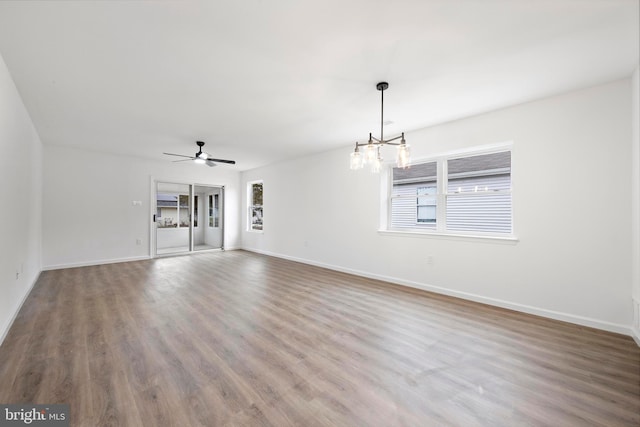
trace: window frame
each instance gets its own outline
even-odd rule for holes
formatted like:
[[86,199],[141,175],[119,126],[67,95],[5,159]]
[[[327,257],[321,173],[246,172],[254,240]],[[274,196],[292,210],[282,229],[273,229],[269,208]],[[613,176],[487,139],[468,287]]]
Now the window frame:
[[[443,238],[482,239],[509,242],[517,242],[514,213],[514,173],[513,162],[514,156],[513,143],[510,141],[505,143],[474,147],[442,153],[435,155],[416,159],[411,163],[418,164],[436,162],[437,166],[436,179],[436,221],[434,229],[424,228],[417,224],[415,228],[407,227],[392,227],[393,169],[395,165],[387,164],[387,173],[383,175],[382,180],[381,224],[378,232],[382,234],[435,237]],[[504,152],[511,152],[510,177],[511,184],[508,193],[511,197],[510,215],[511,219],[511,233],[506,233],[464,230],[448,230],[446,223],[448,197],[458,195],[454,193],[448,194],[448,173],[447,168],[448,160]]]
[[[250,232],[259,233],[264,233],[264,180],[256,180],[247,182],[247,226],[246,231]],[[263,195],[263,203],[259,205],[254,204],[253,195],[253,186],[259,183],[262,187]],[[254,228],[253,219],[253,210],[259,207],[262,211],[262,224],[260,224],[260,228]]]

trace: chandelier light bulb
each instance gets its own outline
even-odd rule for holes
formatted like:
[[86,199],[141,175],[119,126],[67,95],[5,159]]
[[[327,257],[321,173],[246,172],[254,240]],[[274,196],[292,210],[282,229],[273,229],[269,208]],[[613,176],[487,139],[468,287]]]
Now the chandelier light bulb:
[[363,159],[359,151],[357,147],[355,151],[351,153],[350,160],[350,169],[353,170],[358,170],[362,168],[363,166]]
[[410,146],[405,143],[398,146],[397,153],[397,159],[396,163],[398,168],[408,168],[410,164]]
[[375,145],[371,142],[370,142],[366,145],[365,150],[365,156],[364,161],[367,163],[371,163],[375,161],[377,157],[377,154]]

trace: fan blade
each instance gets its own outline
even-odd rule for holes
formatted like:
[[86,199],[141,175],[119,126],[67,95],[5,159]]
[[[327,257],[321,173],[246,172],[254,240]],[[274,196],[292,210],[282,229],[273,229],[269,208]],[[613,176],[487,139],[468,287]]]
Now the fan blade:
[[183,157],[194,160],[196,158],[192,156],[181,155],[179,154],[168,153],[165,152],[162,154],[174,156]]
[[210,167],[214,167],[217,166],[212,160],[208,159],[206,161],[205,159],[205,163]]
[[188,159],[184,159],[173,161],[171,162],[180,162],[191,161],[194,159],[189,158]]
[[217,159],[211,158],[209,158],[206,160],[221,163],[231,164],[235,164],[237,163],[233,160]]

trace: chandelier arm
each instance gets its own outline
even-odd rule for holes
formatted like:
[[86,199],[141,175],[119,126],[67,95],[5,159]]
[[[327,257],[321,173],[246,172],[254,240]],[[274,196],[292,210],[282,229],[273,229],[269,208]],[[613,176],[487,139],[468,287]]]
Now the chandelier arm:
[[[388,140],[381,140],[377,138],[372,136],[371,139],[375,142],[371,143],[376,146],[388,144],[389,145],[401,145],[402,143],[396,143],[392,142],[402,138],[402,134]],[[358,147],[366,146],[370,144],[367,142],[357,142],[356,145]]]
[[395,145],[401,145],[401,143],[393,143],[391,142],[399,139],[403,137],[403,135],[400,135],[385,141],[383,141],[384,144]]

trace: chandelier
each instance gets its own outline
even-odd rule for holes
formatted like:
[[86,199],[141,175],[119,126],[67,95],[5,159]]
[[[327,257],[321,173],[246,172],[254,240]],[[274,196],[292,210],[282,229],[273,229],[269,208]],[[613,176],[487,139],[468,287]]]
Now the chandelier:
[[[410,154],[409,145],[407,145],[404,136],[404,132],[400,135],[385,141],[383,132],[384,120],[384,92],[390,85],[386,82],[378,82],[375,88],[381,92],[381,115],[380,138],[373,137],[369,132],[369,139],[367,143],[362,143],[356,142],[355,150],[350,154],[350,169],[355,170],[363,168],[365,164],[370,165],[372,172],[376,173],[380,171],[383,159],[381,158],[380,148],[385,145],[392,145],[397,146],[396,162],[396,166],[400,168],[407,168],[410,163]],[[360,147],[364,147],[364,154],[360,154]],[[401,142],[393,142],[398,140],[399,138]]]

